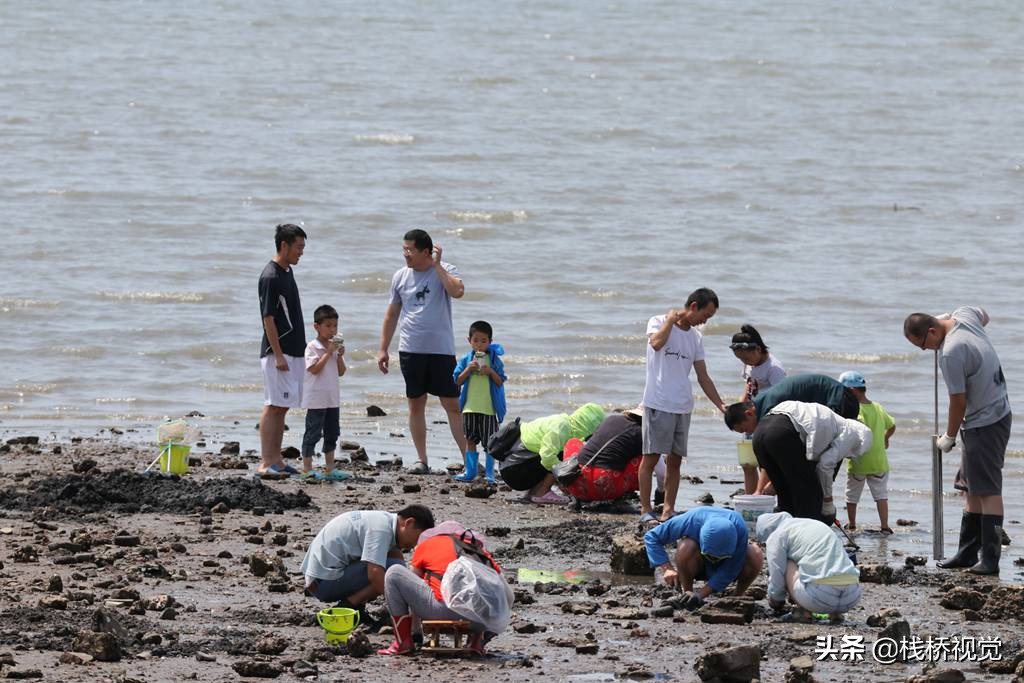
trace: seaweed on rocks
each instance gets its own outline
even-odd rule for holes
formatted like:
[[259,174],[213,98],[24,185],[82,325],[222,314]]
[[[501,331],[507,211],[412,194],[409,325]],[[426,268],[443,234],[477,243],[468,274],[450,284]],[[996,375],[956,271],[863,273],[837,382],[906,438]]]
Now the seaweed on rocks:
[[199,508],[207,509],[222,503],[232,509],[251,510],[255,507],[276,510],[310,507],[311,499],[305,492],[285,493],[266,486],[259,479],[231,478],[208,480],[199,483],[178,477],[139,473],[121,469],[87,476],[70,474],[30,480],[23,486],[10,487],[0,491],[0,508],[27,510],[47,508],[56,513],[69,513],[111,511],[125,513],[135,513],[144,511],[188,514]]

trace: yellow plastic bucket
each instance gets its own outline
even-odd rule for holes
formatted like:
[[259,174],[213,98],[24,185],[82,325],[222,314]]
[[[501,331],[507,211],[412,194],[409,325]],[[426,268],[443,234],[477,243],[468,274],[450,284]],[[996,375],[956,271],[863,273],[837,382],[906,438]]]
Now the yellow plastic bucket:
[[184,474],[188,472],[188,463],[191,446],[172,444],[164,447],[161,453],[159,461],[161,471],[166,473],[177,474]]
[[322,610],[317,613],[316,617],[318,624],[325,630],[325,639],[328,644],[342,644],[346,643],[352,631],[358,626],[360,616],[358,611],[350,608],[339,608],[335,607]]
[[752,441],[748,440],[742,440],[737,443],[738,460],[741,465],[747,467],[757,467],[758,464],[753,450]]

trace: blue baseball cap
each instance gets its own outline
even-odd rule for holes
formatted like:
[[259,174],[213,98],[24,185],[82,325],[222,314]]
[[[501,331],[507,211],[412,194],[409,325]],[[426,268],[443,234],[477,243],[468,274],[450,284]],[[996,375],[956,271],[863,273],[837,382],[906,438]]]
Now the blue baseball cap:
[[866,381],[862,373],[858,371],[853,370],[842,373],[837,380],[846,387],[851,388],[866,388]]

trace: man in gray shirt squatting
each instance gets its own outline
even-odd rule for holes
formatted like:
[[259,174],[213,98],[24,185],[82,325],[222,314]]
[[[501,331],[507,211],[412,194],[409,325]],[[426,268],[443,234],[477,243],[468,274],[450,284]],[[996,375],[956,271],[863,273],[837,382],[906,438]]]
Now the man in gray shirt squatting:
[[951,313],[936,317],[922,313],[911,314],[904,322],[904,333],[909,342],[924,350],[937,350],[939,364],[949,395],[948,419],[945,432],[938,440],[939,450],[949,452],[955,445],[958,431],[962,442],[961,465],[955,483],[956,488],[966,491],[965,509],[962,518],[958,551],[951,559],[937,564],[942,568],[967,568],[974,574],[998,574],[1003,520],[1002,470],[1011,427],[1012,417],[1005,380],[999,359],[984,329],[990,318],[982,308],[961,306]]

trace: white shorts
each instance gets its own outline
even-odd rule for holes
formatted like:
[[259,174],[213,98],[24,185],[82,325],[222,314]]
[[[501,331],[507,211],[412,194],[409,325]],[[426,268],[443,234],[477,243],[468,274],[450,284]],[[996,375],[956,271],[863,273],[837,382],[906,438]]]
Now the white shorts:
[[851,473],[847,473],[846,492],[846,503],[855,505],[858,504],[860,498],[866,481],[874,501],[878,501],[887,500],[888,496],[887,487],[889,472],[879,475],[855,475]]
[[294,408],[300,407],[305,369],[305,362],[303,357],[284,356],[289,368],[286,372],[277,369],[274,355],[272,353],[261,358],[261,364],[264,383],[264,405],[269,405],[277,407]]

